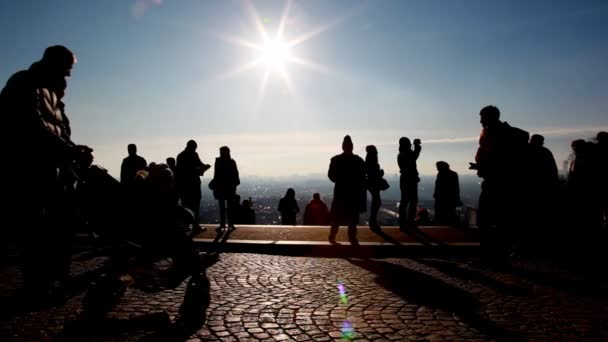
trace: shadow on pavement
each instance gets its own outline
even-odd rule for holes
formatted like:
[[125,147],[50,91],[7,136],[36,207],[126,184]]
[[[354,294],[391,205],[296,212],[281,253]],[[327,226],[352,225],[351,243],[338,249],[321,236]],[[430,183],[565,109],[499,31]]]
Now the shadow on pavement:
[[506,284],[477,270],[462,267],[455,263],[441,260],[416,259],[416,262],[432,267],[445,274],[452,277],[471,281],[498,291],[506,295],[515,295],[519,296],[527,294],[527,290],[521,287]]
[[372,232],[381,237],[386,241],[391,243],[395,245],[401,245],[401,243],[400,242],[384,232],[380,229],[370,229]]
[[441,280],[396,264],[368,259],[360,260],[346,259],[351,263],[376,275],[375,281],[384,288],[403,298],[407,302],[444,310],[454,313],[465,323],[496,341],[526,341],[528,340],[498,325],[479,314],[480,304],[476,298],[470,293],[448,284]]

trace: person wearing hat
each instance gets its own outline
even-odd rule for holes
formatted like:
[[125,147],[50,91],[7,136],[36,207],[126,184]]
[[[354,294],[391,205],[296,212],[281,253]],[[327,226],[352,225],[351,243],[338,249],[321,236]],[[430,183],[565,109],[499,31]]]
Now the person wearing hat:
[[336,234],[340,225],[347,225],[349,241],[354,245],[358,244],[356,231],[359,218],[359,213],[366,211],[365,165],[363,159],[357,155],[353,154],[353,143],[350,136],[346,135],[343,140],[342,147],[343,153],[335,156],[331,158],[328,174],[329,179],[335,184],[330,214],[331,224],[329,239],[330,243],[335,243]]
[[[71,76],[71,70],[76,61],[75,55],[64,46],[57,45],[46,48],[41,60],[32,64],[29,69],[20,71],[11,76],[0,94],[0,109],[4,129],[13,133],[2,135],[6,138],[1,144],[5,157],[14,167],[5,170],[6,198],[10,205],[5,207],[9,223],[17,241],[21,256],[24,285],[28,299],[36,301],[39,297],[47,297],[52,288],[58,288],[58,283],[68,276],[69,265],[64,262],[69,239],[65,214],[69,208],[69,189],[75,180],[73,171],[74,163],[81,153],[90,153],[90,149],[74,144],[71,139],[71,131],[62,100],[67,85],[66,77]],[[8,136],[22,137],[17,143]]]

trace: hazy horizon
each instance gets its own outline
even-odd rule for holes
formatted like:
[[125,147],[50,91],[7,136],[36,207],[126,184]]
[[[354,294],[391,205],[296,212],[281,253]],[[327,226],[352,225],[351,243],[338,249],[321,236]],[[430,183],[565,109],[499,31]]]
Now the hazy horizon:
[[608,64],[608,3],[600,0],[577,2],[561,0],[515,1],[353,1],[346,0],[172,1],[167,0],[91,1],[66,0],[61,2],[0,0],[0,37],[4,48],[0,60],[0,80],[4,83],[14,72],[30,67],[49,45],[64,44],[79,57],[68,83],[66,106],[75,142],[93,147],[96,161],[116,177],[128,143],[135,143],[148,162],[160,162],[182,151],[188,139],[198,140],[200,159],[212,165],[220,146],[229,145],[242,176],[284,177],[326,173],[331,156],[339,154],[343,135],[352,135],[356,153],[363,157],[366,144],[378,146],[380,166],[389,174],[396,174],[399,137],[421,138],[424,146],[418,164],[421,174],[434,175],[436,161],[444,160],[462,175],[474,173],[467,169],[475,154],[480,127],[478,113],[484,105],[498,105],[504,120],[531,133],[543,133],[560,169],[570,152],[570,140],[593,137],[599,130],[608,130]]

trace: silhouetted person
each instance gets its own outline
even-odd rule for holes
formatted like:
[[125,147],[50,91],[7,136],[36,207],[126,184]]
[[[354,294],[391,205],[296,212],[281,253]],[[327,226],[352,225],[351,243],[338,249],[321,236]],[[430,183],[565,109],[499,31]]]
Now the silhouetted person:
[[[479,177],[483,178],[478,208],[478,225],[482,233],[482,247],[500,262],[504,261],[517,234],[513,230],[523,225],[526,220],[520,218],[529,210],[525,204],[526,184],[524,174],[527,162],[529,134],[522,130],[511,126],[506,122],[500,121],[500,110],[494,106],[486,106],[480,110],[480,122],[483,128],[479,140],[479,147],[475,156],[476,163],[471,164],[471,169],[476,169]],[[491,227],[496,227],[495,231],[489,232]],[[488,243],[491,239],[494,243]]]
[[436,167],[438,172],[435,184],[434,196],[435,216],[435,223],[442,225],[456,225],[458,222],[458,218],[456,210],[459,205],[461,205],[460,196],[460,192],[458,175],[455,171],[451,170],[449,164],[443,161],[436,162]]
[[418,184],[420,180],[416,162],[421,152],[421,143],[419,139],[415,139],[413,150],[410,140],[406,136],[399,139],[399,148],[398,163],[401,175],[400,180],[401,199],[399,209],[399,214],[400,230],[403,231],[411,228],[415,228],[415,220],[418,201]]
[[574,158],[571,163],[568,178],[568,195],[570,203],[570,208],[571,224],[582,230],[596,229],[600,227],[601,223],[601,207],[598,200],[598,189],[600,185],[597,180],[597,166],[595,156],[595,147],[593,143],[580,139],[572,142],[571,146],[573,150]]
[[198,153],[196,152],[197,144],[194,140],[188,140],[185,150],[178,154],[176,164],[176,182],[179,195],[183,206],[193,211],[196,224],[200,223],[200,203],[202,195],[201,191],[201,177],[211,166],[202,162],[199,157]]
[[175,176],[176,170],[176,159],[172,157],[168,157],[167,159],[166,157],[166,162],[168,166]]
[[128,156],[123,159],[121,167],[121,183],[128,185],[132,185],[133,184],[136,173],[141,170],[145,170],[147,166],[147,163],[145,159],[137,154],[137,146],[134,144],[128,144]]
[[429,211],[425,208],[420,208],[417,212],[415,222],[417,226],[423,226],[430,225],[431,223]]
[[369,225],[371,229],[376,230],[381,229],[377,222],[377,215],[381,205],[382,204],[380,194],[382,187],[384,172],[380,167],[378,160],[378,151],[374,145],[368,145],[366,148],[365,168],[366,172],[367,188],[371,195],[371,203],[369,221]]
[[603,220],[604,224],[608,224],[608,132],[599,132],[596,137],[597,143],[597,152],[598,166],[600,203],[602,215]]
[[69,265],[69,241],[71,234],[67,220],[72,207],[71,186],[75,180],[73,176],[74,158],[83,153],[83,149],[72,142],[70,125],[61,99],[67,86],[66,77],[71,75],[71,70],[76,61],[74,54],[64,46],[56,45],[46,49],[41,60],[32,64],[29,69],[17,72],[8,80],[0,95],[0,108],[5,129],[18,134],[21,139],[17,143],[7,138],[14,135],[5,132],[6,139],[2,142],[4,159],[10,161],[11,167],[7,172],[8,179],[3,189],[4,197],[8,199],[3,207],[8,213],[3,216],[5,221],[19,223],[8,234],[17,233],[25,291],[33,302],[48,295],[52,285],[68,277]]
[[[555,214],[554,209],[557,205],[556,200],[559,188],[559,182],[558,169],[555,160],[551,151],[544,147],[544,136],[537,134],[531,135],[529,146],[529,163],[527,168],[529,180],[529,193],[531,205],[534,214],[531,218],[531,226],[536,228],[539,232],[554,226],[555,222]],[[548,234],[548,231],[543,232]]]
[[307,204],[304,211],[303,222],[304,225],[330,225],[330,220],[329,211],[327,206],[321,199],[319,193],[315,193],[312,200]]
[[[227,223],[229,228],[234,229],[234,217],[235,213],[234,208],[234,198],[236,194],[236,189],[240,182],[239,174],[236,162],[230,157],[230,149],[226,146],[220,147],[220,156],[215,160],[214,173],[214,177],[210,185],[213,191],[214,197],[219,201],[220,221],[220,225],[217,229],[225,229]],[[226,209],[226,201],[228,207]]]
[[353,143],[350,136],[344,136],[342,145],[343,153],[332,157],[329,168],[328,175],[329,179],[335,184],[330,214],[331,220],[331,225],[329,237],[330,242],[335,243],[335,238],[340,225],[348,225],[348,233],[349,241],[353,244],[358,244],[356,233],[357,226],[359,219],[359,213],[365,211],[366,203],[365,174],[365,162],[357,155],[353,154]]
[[252,204],[251,200],[243,200],[239,211],[239,219],[236,223],[243,224],[252,225],[256,223],[256,217],[254,209],[252,208]]
[[290,188],[286,191],[285,196],[279,200],[278,210],[281,214],[281,225],[296,225],[296,218],[299,211],[299,207],[295,198],[295,193],[294,189]]

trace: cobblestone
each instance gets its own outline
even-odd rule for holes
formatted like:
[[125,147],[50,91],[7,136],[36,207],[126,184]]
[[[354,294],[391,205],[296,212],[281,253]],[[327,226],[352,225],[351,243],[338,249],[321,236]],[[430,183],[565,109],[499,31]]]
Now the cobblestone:
[[[352,336],[358,341],[447,341],[507,339],[514,340],[519,338],[533,341],[554,340],[608,340],[608,297],[551,284],[516,272],[498,272],[475,268],[468,260],[432,259],[346,259],[294,257],[248,254],[222,254],[219,261],[209,269],[211,303],[207,309],[207,322],[187,340],[224,341],[321,341],[344,340],[347,329],[352,329]],[[0,340],[18,341],[51,339],[62,330],[65,323],[76,318],[81,307],[82,293],[77,293],[58,307],[0,320]],[[172,318],[176,318],[186,290],[183,284],[175,289],[149,293],[130,287],[117,306],[109,313],[109,317],[129,317],[164,311]],[[5,292],[2,296],[10,296],[15,292],[8,280],[20,279],[16,268],[7,268],[0,286]],[[75,261],[73,273],[77,276],[97,267],[103,260]],[[100,340],[135,340],[151,331],[131,331],[117,336],[100,337]],[[343,285],[346,296],[340,297],[339,284]]]

